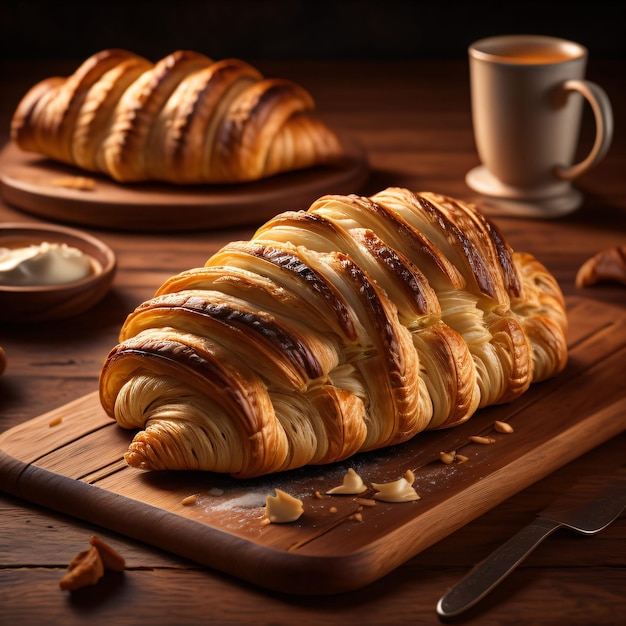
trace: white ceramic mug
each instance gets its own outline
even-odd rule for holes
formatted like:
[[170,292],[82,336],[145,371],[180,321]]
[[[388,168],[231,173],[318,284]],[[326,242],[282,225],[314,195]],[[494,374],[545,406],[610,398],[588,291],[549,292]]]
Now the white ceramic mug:
[[[466,182],[472,189],[491,198],[500,199],[503,210],[522,215],[537,217],[553,217],[566,214],[578,208],[582,202],[582,194],[572,187],[571,181],[598,163],[605,155],[611,143],[613,131],[613,116],[610,101],[604,90],[596,84],[584,79],[588,55],[586,48],[578,43],[554,37],[534,35],[504,35],[479,40],[469,47],[472,118],[477,151],[482,165],[467,173]],[[595,141],[587,157],[574,164],[579,138],[585,99],[590,104],[595,118],[596,134]]]

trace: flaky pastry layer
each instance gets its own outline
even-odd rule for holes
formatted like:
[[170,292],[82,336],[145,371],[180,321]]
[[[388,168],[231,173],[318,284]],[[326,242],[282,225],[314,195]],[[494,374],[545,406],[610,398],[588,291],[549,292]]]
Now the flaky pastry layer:
[[329,195],[316,200],[307,211],[281,213],[259,228],[250,241],[230,242],[201,266],[169,278],[153,297],[130,314],[121,329],[120,342],[107,357],[100,379],[100,395],[104,410],[124,428],[139,429],[125,458],[130,465],[146,469],[180,469],[224,472],[243,478],[288,470],[310,464],[333,463],[360,452],[402,443],[427,429],[447,428],[467,421],[480,407],[514,401],[533,383],[557,375],[567,363],[565,302],[555,278],[530,254],[514,252],[494,225],[471,205],[435,193],[389,188],[371,197]]

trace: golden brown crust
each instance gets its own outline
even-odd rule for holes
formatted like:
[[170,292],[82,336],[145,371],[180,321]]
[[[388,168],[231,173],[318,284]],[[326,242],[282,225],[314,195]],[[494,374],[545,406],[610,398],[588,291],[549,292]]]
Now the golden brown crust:
[[12,138],[21,149],[42,154],[89,171],[100,172],[120,182],[163,181],[178,184],[233,183],[257,180],[279,173],[334,162],[343,157],[343,149],[335,134],[325,125],[310,115],[315,107],[311,95],[301,87],[287,80],[265,78],[251,65],[236,59],[216,61],[194,51],[178,50],[154,64],[126,50],[112,49],[102,51],[88,58],[71,76],[46,79],[29,90],[18,106],[12,121]]
[[76,119],[72,140],[72,163],[85,170],[96,172],[106,172],[105,153],[103,148],[111,127],[119,100],[129,87],[134,82],[151,67],[150,62],[140,56],[131,55],[110,69],[102,73],[99,79],[91,87],[85,97],[84,102]]
[[479,407],[513,401],[534,382],[557,374],[565,367],[567,321],[563,297],[555,279],[532,255],[513,252],[493,226],[470,205],[440,195],[389,188],[371,198],[329,195],[313,203],[307,212],[284,212],[260,227],[250,241],[231,242],[212,256],[203,268],[191,269],[167,280],[154,296],[129,315],[103,368],[99,390],[104,409],[124,427],[144,429],[135,437],[126,460],[132,465],[148,469],[199,469],[231,473],[242,478],[314,464],[338,461],[357,452],[398,444],[426,429],[450,427],[468,420]]
[[18,105],[12,121],[12,139],[23,149],[38,152],[57,160],[72,164],[74,160],[72,153],[72,142],[74,130],[88,94],[92,87],[111,69],[134,55],[124,50],[109,48],[90,57],[68,78],[55,77],[43,80],[32,88]]
[[195,71],[199,71],[212,62],[207,56],[190,51],[177,51],[164,58],[142,74],[125,90],[117,104],[115,114],[103,146],[105,163],[107,171],[117,181],[134,182],[149,179],[149,160],[156,149],[159,153],[162,141],[159,135],[163,131],[160,116],[162,110],[173,92],[179,84]]

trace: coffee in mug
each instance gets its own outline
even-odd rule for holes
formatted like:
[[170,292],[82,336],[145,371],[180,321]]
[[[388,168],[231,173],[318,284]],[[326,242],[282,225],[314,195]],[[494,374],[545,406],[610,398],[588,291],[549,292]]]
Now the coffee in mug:
[[[507,212],[534,217],[554,217],[566,214],[578,208],[582,202],[582,195],[570,182],[598,163],[605,155],[612,141],[613,119],[609,98],[600,86],[584,78],[588,54],[584,46],[564,39],[535,35],[507,35],[482,39],[469,46],[472,117],[476,145],[481,164],[467,174],[466,181],[470,188],[495,200],[495,204]],[[586,158],[574,165],[585,101],[589,102],[595,118],[596,134],[594,144]]]

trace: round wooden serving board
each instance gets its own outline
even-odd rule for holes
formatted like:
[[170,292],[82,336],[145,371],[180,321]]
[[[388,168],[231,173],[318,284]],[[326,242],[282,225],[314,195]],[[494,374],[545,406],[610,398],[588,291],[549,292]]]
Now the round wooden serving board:
[[[130,231],[181,231],[261,224],[282,211],[305,209],[321,195],[357,193],[368,177],[369,172],[364,150],[354,142],[344,140],[347,154],[345,161],[335,166],[321,167],[283,174],[261,181],[237,185],[178,186],[166,184],[118,184],[106,177],[82,171],[35,154],[24,152],[13,143],[9,143],[0,154],[0,190],[5,200],[16,208],[47,219],[87,226]],[[61,186],[55,181],[70,177],[85,177],[95,180],[95,189],[77,189]]]

